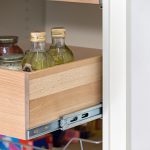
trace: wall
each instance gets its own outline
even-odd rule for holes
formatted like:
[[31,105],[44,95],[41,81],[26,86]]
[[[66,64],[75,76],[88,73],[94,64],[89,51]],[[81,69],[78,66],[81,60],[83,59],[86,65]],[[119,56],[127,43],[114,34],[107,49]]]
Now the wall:
[[150,1],[148,0],[131,0],[131,18],[130,22],[131,32],[131,54],[131,107],[131,150],[150,150],[150,143],[149,139],[150,133],[150,119],[149,114],[150,116],[150,17],[149,19],[150,11]]
[[50,28],[57,26],[64,26],[67,30],[67,41],[66,41],[68,45],[76,45],[85,47],[98,48],[102,48],[102,12],[98,5],[78,4],[73,3],[73,4],[69,3],[57,2],[52,2],[44,0],[1,0],[0,11],[0,35],[19,35],[19,45],[25,49],[28,49],[30,44],[29,40],[31,31],[44,31],[46,28],[48,40],[49,43],[51,41],[50,36]]
[[45,12],[45,1],[43,0],[1,0],[0,9],[0,35],[18,35],[19,37],[19,43],[24,49],[28,48],[30,44],[29,45],[30,32],[32,31],[39,30],[44,30]]
[[62,26],[66,28],[67,30],[67,36],[66,43],[69,45],[74,45],[86,47],[97,48],[102,48],[102,12],[100,8],[100,6],[96,5],[80,4],[72,3],[56,2],[52,2],[48,1],[46,3],[46,30],[48,34],[48,42],[50,42],[51,41],[50,36],[50,29],[53,27],[58,26]]

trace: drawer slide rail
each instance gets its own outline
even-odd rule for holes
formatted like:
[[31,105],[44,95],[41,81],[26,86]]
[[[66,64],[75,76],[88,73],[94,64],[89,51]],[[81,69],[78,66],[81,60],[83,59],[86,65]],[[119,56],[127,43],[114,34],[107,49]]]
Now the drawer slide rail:
[[76,126],[92,121],[97,119],[102,118],[102,104],[100,104],[93,107],[76,112],[60,117],[60,119],[38,127],[27,130],[27,135],[26,133],[27,139],[31,139],[44,135],[48,133],[53,132],[57,130],[64,130],[75,127]]

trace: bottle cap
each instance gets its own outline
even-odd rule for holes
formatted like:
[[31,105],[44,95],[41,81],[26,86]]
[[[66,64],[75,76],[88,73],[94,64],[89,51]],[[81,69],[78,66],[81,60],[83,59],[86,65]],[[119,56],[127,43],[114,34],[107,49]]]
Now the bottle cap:
[[51,32],[52,37],[65,37],[66,31],[66,29],[62,27],[55,27],[57,28],[53,28],[52,27]]
[[16,36],[0,36],[0,43],[3,44],[9,44],[10,43],[11,44],[19,42],[18,41],[18,37]]
[[46,33],[44,32],[31,32],[31,42],[42,42],[46,41]]

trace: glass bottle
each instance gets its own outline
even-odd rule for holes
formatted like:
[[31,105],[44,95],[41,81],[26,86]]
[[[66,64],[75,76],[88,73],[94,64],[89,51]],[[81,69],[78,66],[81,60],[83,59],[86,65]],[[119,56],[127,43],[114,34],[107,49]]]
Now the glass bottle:
[[31,35],[31,47],[30,49],[26,54],[22,62],[23,71],[25,71],[29,72],[39,70],[53,66],[54,64],[53,58],[46,52],[46,41],[45,32],[32,32]]
[[72,51],[70,50],[68,46],[66,46],[65,41],[65,36],[66,30],[63,28],[54,28],[51,30],[52,42],[52,43],[49,50],[50,55],[53,57],[55,64],[56,65],[58,65],[66,63],[73,61],[74,58],[73,55]]
[[23,51],[17,44],[18,40],[18,37],[16,36],[0,36],[0,68],[6,69],[17,70],[22,70],[22,68],[21,63],[24,56]]

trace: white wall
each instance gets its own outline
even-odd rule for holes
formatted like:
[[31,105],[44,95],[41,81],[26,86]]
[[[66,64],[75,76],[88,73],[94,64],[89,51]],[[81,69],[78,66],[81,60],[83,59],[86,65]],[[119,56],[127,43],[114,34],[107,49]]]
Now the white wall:
[[131,107],[131,150],[150,150],[150,1],[148,0],[131,0],[131,54]]
[[53,27],[58,26],[62,26],[66,28],[67,30],[67,36],[66,43],[69,45],[73,45],[86,47],[97,48],[102,48],[102,12],[100,8],[101,7],[97,5],[79,4],[73,3],[53,2],[47,1],[46,4],[46,30],[48,34],[48,40],[50,43],[50,29]]
[[43,0],[0,0],[0,35],[18,35],[19,37],[19,45],[25,49],[29,47],[29,43],[30,33],[31,31],[40,30],[44,31],[45,17],[45,1]]

